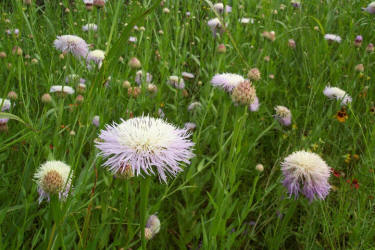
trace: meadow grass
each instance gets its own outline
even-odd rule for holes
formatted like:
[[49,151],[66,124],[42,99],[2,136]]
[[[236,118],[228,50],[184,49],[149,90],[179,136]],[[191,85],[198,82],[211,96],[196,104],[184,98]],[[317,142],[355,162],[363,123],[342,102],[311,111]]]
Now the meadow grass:
[[[21,1],[0,1],[0,51],[5,51],[8,57],[0,59],[1,98],[5,98],[10,90],[19,94],[11,113],[23,121],[9,120],[8,131],[0,134],[0,249],[136,249],[142,247],[141,233],[146,215],[157,214],[161,222],[161,231],[146,244],[149,249],[373,249],[375,240],[374,195],[374,116],[371,112],[375,96],[372,84],[374,54],[366,52],[366,45],[374,41],[374,17],[360,10],[368,4],[364,1],[318,0],[302,1],[301,8],[293,8],[288,0],[223,1],[233,7],[232,12],[224,15],[227,31],[214,39],[206,21],[216,16],[210,6],[210,1],[166,1],[161,8],[159,1],[137,1],[109,0],[104,9],[87,11],[82,1],[46,1],[42,5],[25,6]],[[182,128],[187,121],[198,125],[192,135],[195,156],[177,177],[168,179],[168,184],[160,183],[156,176],[144,179],[140,176],[125,180],[116,178],[102,166],[103,162],[94,143],[100,131],[107,124],[143,114],[158,117],[161,108],[166,120]],[[331,175],[329,182],[334,188],[324,201],[309,202],[305,197],[290,198],[281,182],[280,162],[290,153],[303,149],[318,153],[340,176]],[[39,204],[34,174],[41,164],[50,159],[62,160],[73,168],[73,189],[65,202],[53,200]],[[261,105],[258,112],[249,112],[244,106],[235,106],[228,94],[209,83],[216,73],[229,72],[246,76],[249,68],[258,67],[263,79],[254,83]],[[96,48],[106,51],[106,59],[101,69],[88,70],[84,62],[68,54],[62,60],[53,45],[56,36],[64,34],[78,35]],[[86,79],[87,88],[82,104],[76,105],[76,94],[62,98],[54,96],[51,104],[41,103],[41,96],[49,91],[50,85],[62,85],[69,74],[76,74]],[[137,57],[142,64],[142,71],[151,73],[158,90],[155,94],[148,93],[146,84],[142,84],[142,93],[136,98],[131,97],[121,83],[127,79],[135,87],[135,71],[126,64],[131,57]],[[341,108],[339,101],[333,101],[322,95],[326,85],[341,87],[354,98],[347,108],[348,120],[340,123],[335,116]],[[275,105],[282,105],[291,109],[293,125],[289,128],[282,127],[273,117]],[[167,84],[169,75],[179,75],[184,71],[193,73],[196,78],[185,82],[187,94]],[[322,37],[327,33],[339,34],[343,39],[341,43],[329,43]],[[276,31],[276,40],[271,42],[261,36],[262,31]],[[82,26],[88,23],[98,24],[98,31],[82,32]],[[187,106],[196,100],[203,105],[192,112],[187,112]],[[363,35],[363,45],[358,48],[352,44],[357,35]],[[238,20],[243,17],[254,18],[254,24],[241,24]],[[20,29],[20,36],[6,35],[6,29]],[[91,125],[94,115],[100,115],[100,128]],[[15,45],[23,49],[22,57],[11,53]],[[217,53],[217,45],[226,44],[227,53]],[[353,70],[357,64],[364,64],[364,73]],[[290,49],[288,39],[295,39],[296,49]],[[260,162],[265,170],[261,173],[254,168]],[[137,37],[137,43],[128,42],[129,36]],[[146,28],[138,31],[133,29],[134,25]],[[169,8],[170,12],[164,13],[163,8]],[[352,184],[357,179],[359,188]]]

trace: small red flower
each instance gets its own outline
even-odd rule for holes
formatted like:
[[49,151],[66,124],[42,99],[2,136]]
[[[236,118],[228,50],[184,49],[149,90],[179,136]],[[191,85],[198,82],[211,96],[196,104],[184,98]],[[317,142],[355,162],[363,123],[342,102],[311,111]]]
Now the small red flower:
[[331,168],[331,171],[335,177],[340,178],[341,176],[341,174],[337,171],[335,169]]

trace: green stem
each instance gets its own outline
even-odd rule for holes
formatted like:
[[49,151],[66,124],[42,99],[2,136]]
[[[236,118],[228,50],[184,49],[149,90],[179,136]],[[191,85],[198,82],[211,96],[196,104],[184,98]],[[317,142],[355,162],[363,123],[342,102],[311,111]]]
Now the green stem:
[[151,178],[146,177],[146,178],[141,180],[140,185],[141,200],[140,207],[140,214],[141,218],[140,227],[141,236],[142,248],[144,250],[146,249],[146,242],[144,230],[145,229],[147,213],[147,208],[148,198],[150,183]]

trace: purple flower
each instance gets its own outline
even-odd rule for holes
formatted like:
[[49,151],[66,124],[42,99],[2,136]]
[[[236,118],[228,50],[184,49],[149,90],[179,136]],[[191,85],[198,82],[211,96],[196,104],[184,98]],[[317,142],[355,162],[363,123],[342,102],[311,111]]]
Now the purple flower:
[[63,53],[67,53],[69,52],[76,56],[77,57],[86,57],[89,51],[88,45],[85,40],[77,36],[73,35],[65,35],[61,36],[57,36],[57,38],[54,42],[54,44],[55,48],[63,52]]
[[361,46],[363,41],[363,37],[361,35],[357,35],[359,36],[356,36],[354,43],[356,47],[360,47]]
[[259,107],[260,105],[258,97],[256,96],[252,104],[249,105],[249,109],[251,112],[255,112],[259,110]]
[[331,186],[328,182],[330,175],[330,168],[320,156],[314,153],[303,151],[298,151],[287,156],[281,164],[284,177],[283,184],[288,190],[290,196],[294,195],[297,198],[300,192],[307,197],[311,202],[315,199],[319,199],[323,200],[328,195]]
[[234,88],[245,80],[241,75],[229,73],[225,73],[221,74],[216,74],[213,78],[212,77],[211,84],[216,87],[221,87],[228,92],[231,92],[233,89]]
[[276,106],[275,109],[276,113],[274,117],[281,125],[286,126],[290,126],[291,124],[292,115],[289,109],[284,106]]
[[179,165],[182,162],[189,164],[191,159],[194,155],[192,152],[193,143],[188,138],[191,134],[185,129],[179,129],[161,119],[154,118],[147,116],[143,116],[126,120],[121,120],[120,124],[107,125],[105,130],[102,130],[99,136],[100,140],[96,142],[96,146],[101,152],[98,154],[108,159],[104,164],[108,169],[116,174],[127,164],[131,166],[134,174],[139,175],[145,174],[150,175],[154,174],[154,168],[156,168],[160,180],[167,182],[167,175],[175,176],[183,170]]

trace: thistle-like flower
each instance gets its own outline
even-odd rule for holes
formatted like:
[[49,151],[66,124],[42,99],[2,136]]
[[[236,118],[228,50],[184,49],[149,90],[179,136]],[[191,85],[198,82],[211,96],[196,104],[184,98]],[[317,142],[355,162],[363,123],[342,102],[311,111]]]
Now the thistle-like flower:
[[34,176],[36,182],[38,186],[39,200],[39,204],[46,198],[49,202],[50,196],[54,194],[58,195],[60,200],[64,200],[67,197],[71,187],[72,174],[71,173],[71,167],[63,162],[59,161],[48,161],[43,164],[40,167],[37,171]]
[[241,75],[229,73],[224,73],[222,74],[217,74],[212,78],[211,83],[213,86],[217,87],[221,87],[228,92],[230,92],[238,85],[245,80]]
[[91,23],[84,25],[82,28],[82,30],[86,32],[91,31],[97,31],[98,26],[97,25],[93,23]]
[[63,35],[61,36],[57,36],[57,38],[54,42],[54,44],[55,48],[63,52],[63,53],[67,53],[69,52],[76,56],[77,57],[86,57],[88,53],[89,49],[88,45],[85,40],[77,36],[73,35]]
[[290,110],[287,107],[283,106],[277,106],[274,108],[276,113],[275,114],[275,118],[281,125],[286,126],[290,126],[291,124],[292,115]]
[[[314,153],[303,151],[298,151],[287,156],[281,164],[284,177],[283,184],[288,190],[289,195],[292,196],[298,197],[300,192],[308,198],[310,202],[316,199],[325,199],[329,192],[331,187],[328,181],[330,174],[330,168],[320,156]],[[302,184],[304,188],[300,188]]]
[[224,8],[224,4],[222,3],[217,3],[213,5],[213,7],[217,13],[218,12],[220,14],[222,14],[225,10],[225,13],[230,13],[232,11],[232,7],[228,5],[225,6],[225,8]]
[[177,76],[172,75],[174,76],[170,76],[168,82],[169,84],[178,89],[184,89],[185,85],[185,83],[183,79],[184,78],[180,78]]
[[255,81],[259,81],[261,78],[261,73],[259,69],[257,68],[254,68],[250,69],[250,70],[247,75],[249,79]]
[[211,30],[214,37],[216,37],[216,33],[218,33],[218,31],[221,35],[224,31],[223,25],[218,18],[213,18],[215,19],[210,19],[207,23]]
[[4,111],[5,111],[9,110],[11,106],[11,101],[8,99],[4,99],[0,98],[0,105],[2,113]]
[[326,38],[324,39],[330,42],[335,42],[340,43],[342,39],[341,38],[340,36],[333,34],[327,34],[323,37]]
[[[140,85],[141,84],[143,80],[142,77],[143,79],[143,74],[142,70],[140,70],[136,72],[135,82]],[[152,75],[150,73],[146,72],[146,78],[145,76],[146,80],[145,78],[146,83],[151,83],[152,79]]]
[[375,2],[371,2],[366,8],[362,8],[362,10],[367,12],[371,14],[375,14]]
[[255,98],[253,102],[249,105],[249,109],[251,112],[255,112],[259,110],[259,106],[260,106],[259,100],[257,96],[255,96]]
[[52,85],[50,89],[50,93],[57,93],[63,96],[75,94],[73,93],[75,92],[73,88],[69,86],[56,85]]
[[244,105],[250,105],[253,103],[254,103],[256,96],[256,90],[255,88],[250,81],[246,80],[236,86],[233,90],[232,95],[232,99],[234,103]]
[[325,96],[326,96],[330,99],[334,99],[341,100],[341,105],[347,105],[347,104],[352,102],[352,98],[343,90],[339,88],[335,87],[326,86],[323,92]]
[[[98,68],[101,68],[103,60],[105,59],[105,52],[102,50],[92,50],[94,51],[90,51],[87,56],[87,63],[94,62],[98,65]],[[90,65],[88,66],[89,70],[91,68]]]
[[146,224],[145,231],[145,238],[148,240],[152,239],[160,230],[160,222],[159,218],[155,215],[151,215],[148,219]]
[[144,173],[148,175],[154,174],[154,166],[158,172],[159,179],[165,182],[167,181],[167,175],[175,176],[183,170],[179,165],[182,162],[189,164],[191,159],[194,155],[192,152],[193,143],[188,138],[191,134],[185,129],[179,129],[161,119],[154,118],[147,116],[132,118],[128,120],[122,120],[120,124],[107,125],[105,130],[102,130],[99,136],[101,140],[96,143],[96,147],[101,151],[99,155],[109,159],[103,164],[108,167],[111,172],[117,173],[126,165],[131,165],[134,174],[141,175]]

